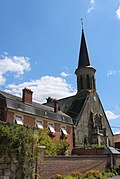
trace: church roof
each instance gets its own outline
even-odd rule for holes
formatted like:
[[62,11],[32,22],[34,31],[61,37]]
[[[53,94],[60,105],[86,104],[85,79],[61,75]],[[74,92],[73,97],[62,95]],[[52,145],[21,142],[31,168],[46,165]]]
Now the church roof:
[[81,114],[83,110],[85,102],[89,93],[88,91],[83,91],[85,92],[78,93],[74,96],[69,97],[58,100],[59,103],[61,107],[62,111],[63,111],[73,119],[73,124],[76,125],[78,121],[77,120],[78,118]]
[[78,65],[78,69],[83,67],[90,66],[91,66],[90,58],[89,55],[86,42],[83,28],[82,31],[81,42],[79,56]]

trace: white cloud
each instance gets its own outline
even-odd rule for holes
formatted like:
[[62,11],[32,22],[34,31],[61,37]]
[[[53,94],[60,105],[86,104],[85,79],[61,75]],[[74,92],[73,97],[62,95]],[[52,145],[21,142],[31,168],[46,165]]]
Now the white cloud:
[[112,119],[116,119],[120,117],[120,115],[117,115],[110,111],[106,111],[106,115],[109,120]]
[[113,135],[120,134],[120,131],[118,131],[113,133],[115,134]]
[[87,13],[90,13],[94,10],[95,6],[95,0],[90,0],[90,6],[88,10],[87,9]]
[[28,57],[20,56],[11,56],[13,57],[8,56],[7,52],[6,52],[1,56],[0,63],[0,85],[6,84],[5,83],[6,80],[5,75],[9,72],[10,72],[14,74],[14,77],[19,77],[24,74],[24,71],[28,71],[30,70],[30,66],[29,59]]
[[120,5],[116,11],[116,15],[119,20],[120,20]]
[[62,72],[59,74],[63,77],[67,77],[71,75],[70,74],[63,72]]
[[119,74],[120,72],[120,70],[116,70],[110,69],[112,70],[108,70],[107,75],[107,77],[113,75]]
[[69,84],[66,81],[66,80],[59,77],[48,76],[44,76],[37,80],[33,80],[29,82],[25,82],[17,85],[13,84],[9,84],[7,87],[6,92],[11,93],[16,95],[21,96],[21,93],[22,89],[26,87],[32,90],[33,92],[33,97],[35,101],[40,101],[41,103],[45,102],[45,98],[50,97],[58,99],[61,98],[69,96],[76,94],[76,90]]

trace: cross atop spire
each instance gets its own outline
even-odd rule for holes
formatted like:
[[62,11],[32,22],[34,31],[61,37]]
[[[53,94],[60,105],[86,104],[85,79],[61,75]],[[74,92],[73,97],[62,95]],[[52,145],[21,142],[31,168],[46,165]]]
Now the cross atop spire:
[[81,19],[82,31],[84,26],[83,22],[83,18],[81,18]]
[[82,24],[82,30],[81,43],[79,55],[78,65],[78,69],[82,67],[89,66],[91,66],[90,57],[89,56],[87,47],[84,33],[83,26],[83,21]]

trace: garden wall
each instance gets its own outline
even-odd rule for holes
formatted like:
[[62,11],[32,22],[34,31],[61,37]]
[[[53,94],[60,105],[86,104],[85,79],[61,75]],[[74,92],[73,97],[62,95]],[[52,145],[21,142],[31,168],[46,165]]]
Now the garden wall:
[[[34,176],[33,174],[30,178],[31,179],[35,179],[41,177],[43,178],[41,179],[50,179],[52,175],[59,174],[57,173],[64,174],[69,174],[76,171],[79,172],[85,172],[89,170],[101,170],[99,171],[105,170],[108,166],[109,165],[110,167],[111,157],[112,156],[104,155],[88,155],[70,156],[65,156],[49,157],[44,155],[44,148],[40,148],[38,154],[37,160],[35,164]],[[0,158],[0,179],[2,175],[3,177],[4,175],[4,179],[10,179],[9,176],[11,176],[11,172],[14,173],[15,169],[15,167],[13,163],[12,164],[9,158],[3,158],[5,159]],[[114,155],[112,157],[114,165],[119,165],[120,163],[120,155]],[[12,179],[15,177],[16,176],[12,176]]]
[[[109,165],[110,167],[111,158],[110,156],[104,155],[86,155],[74,156],[70,156],[50,157],[44,156],[44,151],[42,151],[39,153],[37,167],[37,172],[38,176],[42,176],[44,179],[48,179],[51,178],[52,175],[60,173],[61,174],[69,174],[75,171],[81,172],[85,172],[89,170],[101,170],[99,171],[105,170],[108,166]],[[118,155],[113,157],[115,161],[114,164],[115,164],[115,162],[118,164],[120,164],[120,156]]]

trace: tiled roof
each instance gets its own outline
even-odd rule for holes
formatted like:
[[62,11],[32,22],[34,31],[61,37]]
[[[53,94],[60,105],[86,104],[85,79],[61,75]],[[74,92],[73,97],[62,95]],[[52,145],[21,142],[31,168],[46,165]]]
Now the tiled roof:
[[104,150],[104,154],[119,154],[120,156],[120,152],[118,151],[113,147],[109,147]]
[[32,104],[24,103],[21,98],[14,95],[12,95],[2,91],[0,91],[0,94],[6,98],[6,102],[7,108],[16,110],[22,112],[28,113],[34,115],[42,117],[45,117],[53,120],[62,122],[70,124],[74,123],[72,122],[72,118],[67,115],[61,111],[59,111],[56,113],[55,113],[53,108],[48,106],[46,106],[36,102],[32,102]]
[[[59,105],[60,103],[61,110],[73,119],[73,124],[76,125],[78,117],[82,112],[83,107],[87,98],[89,92],[87,91],[82,92],[84,93],[79,93],[73,96],[65,98],[58,100]],[[44,105],[53,106],[53,102],[48,103],[44,104]]]
[[120,144],[120,134],[115,134],[114,137],[114,141],[115,143],[119,142]]

